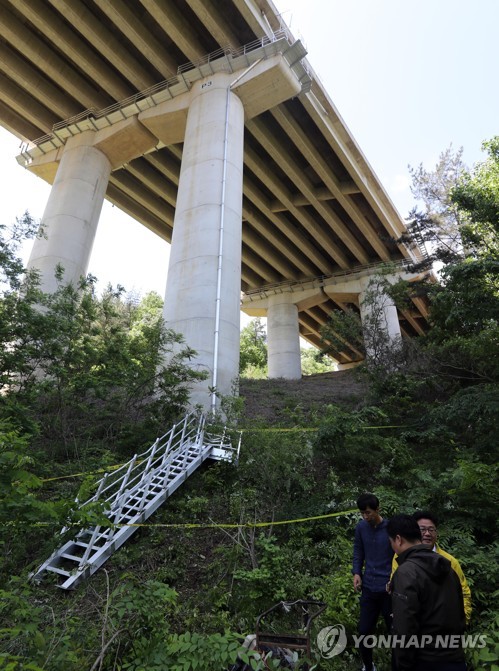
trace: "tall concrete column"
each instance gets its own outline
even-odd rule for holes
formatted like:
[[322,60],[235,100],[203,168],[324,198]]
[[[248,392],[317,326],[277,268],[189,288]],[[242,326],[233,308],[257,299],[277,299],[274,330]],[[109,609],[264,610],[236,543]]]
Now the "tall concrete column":
[[394,344],[401,338],[401,333],[397,310],[391,298],[379,288],[378,284],[370,284],[366,281],[362,283],[363,288],[359,295],[359,303],[361,319],[364,329],[364,336],[366,347],[366,353],[370,356],[376,356],[383,353],[382,351],[387,345]]
[[86,275],[97,226],[112,166],[104,153],[92,146],[94,132],[87,132],[70,138],[66,143],[42,220],[44,236],[35,240],[28,264],[28,268],[35,268],[40,272],[41,290],[51,293],[57,289],[57,284],[54,274],[58,263],[64,268],[64,284],[77,283],[80,277]]
[[284,294],[270,295],[268,301],[267,324],[268,364],[268,378],[301,379],[301,365],[299,336],[298,307],[293,303],[291,294]]
[[214,409],[216,400],[208,387],[214,387],[222,394],[230,394],[233,381],[237,378],[239,366],[241,250],[242,230],[242,205],[244,110],[240,100],[229,88],[234,76],[228,73],[217,73],[204,80],[196,82],[192,88],[186,128],[165,297],[164,317],[168,327],[183,335],[187,344],[198,352],[190,366],[209,373],[208,380],[194,386],[191,395],[191,403]]

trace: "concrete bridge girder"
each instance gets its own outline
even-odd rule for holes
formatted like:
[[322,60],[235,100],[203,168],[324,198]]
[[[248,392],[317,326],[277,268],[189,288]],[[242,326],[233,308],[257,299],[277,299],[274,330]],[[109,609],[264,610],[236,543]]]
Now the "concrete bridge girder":
[[154,78],[150,72],[136,62],[126,48],[104,24],[81,3],[67,2],[63,0],[47,0],[65,18],[78,26],[79,32],[95,50],[104,54],[107,60],[135,86],[137,91],[156,84]]
[[[255,120],[246,125],[248,129],[260,143],[264,145],[274,159],[279,155],[279,161],[286,171],[300,187],[301,191],[312,204],[317,212],[325,221],[330,223],[332,229],[339,236],[343,236],[357,256],[359,263],[368,263],[368,257],[357,241],[333,213],[320,201],[314,200],[314,187],[298,169],[286,150],[282,146],[278,146],[275,139],[259,120]],[[283,202],[298,220],[306,220],[306,226],[310,226],[317,234],[319,228],[315,219],[311,216],[299,211],[294,205],[290,197],[286,197],[282,190],[281,195]],[[346,269],[350,265],[343,252],[322,234],[322,243],[331,250],[332,255],[337,261],[340,268]]]
[[[98,6],[120,29],[128,38],[147,58],[162,75],[166,79],[174,75],[177,68],[175,61],[163,46],[142,23],[134,21],[133,13],[120,0],[95,0]],[[178,20],[178,14],[173,7],[169,8],[168,13],[164,10],[160,10],[157,3],[150,2],[151,13],[160,24],[162,20],[168,21],[171,26],[175,25],[175,20]],[[182,31],[177,31],[186,35],[188,27],[182,20]]]
[[[304,257],[297,267],[303,270],[306,276],[314,276],[318,274],[330,274],[334,269],[332,264],[320,251],[297,227],[293,226],[286,216],[272,211],[270,202],[263,197],[256,187],[250,183],[245,186],[252,199],[269,220],[290,239],[295,243],[298,249],[305,251]],[[285,190],[274,176],[268,174],[259,157],[247,148],[245,154],[245,162],[254,174],[262,180],[266,180],[275,194],[279,194],[280,199],[291,204],[290,197],[285,195]],[[309,220],[302,217],[302,213],[297,208],[292,211],[300,222],[305,223],[305,227]],[[308,263],[308,272],[301,267],[309,260],[313,261],[315,268]],[[316,227],[315,221],[312,226]]]
[[[82,38],[78,36],[62,18],[43,0],[30,0],[30,2],[16,2],[16,11],[20,12],[40,33],[47,36],[60,52],[73,62],[80,63],[83,70],[90,76],[99,79],[103,90],[107,92],[111,98],[110,102],[123,99],[133,93],[133,88],[124,82],[109,65],[103,63],[101,59],[97,56],[97,52]],[[141,88],[148,84],[142,81]],[[45,129],[45,132],[49,132],[51,127]],[[97,100],[92,104],[98,104]]]
[[[314,165],[314,169],[318,174],[332,194],[352,221],[356,223],[364,233],[366,240],[383,261],[389,261],[389,254],[379,237],[370,229],[363,226],[358,213],[346,196],[338,179],[332,175],[325,160],[313,153],[307,142],[306,137],[299,125],[284,107],[272,110],[273,115],[286,133],[295,143],[309,163]],[[368,256],[365,250],[349,231],[347,227],[335,213],[330,208],[322,210],[332,221],[332,226],[343,240],[347,241],[355,252],[359,263],[368,263]],[[355,188],[352,192],[358,194],[359,190],[353,182]]]

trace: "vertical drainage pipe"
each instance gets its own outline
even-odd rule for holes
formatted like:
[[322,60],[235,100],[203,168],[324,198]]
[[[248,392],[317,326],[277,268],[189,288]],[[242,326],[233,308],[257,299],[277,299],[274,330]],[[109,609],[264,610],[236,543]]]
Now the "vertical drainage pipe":
[[211,411],[214,416],[216,409],[216,388],[218,381],[219,336],[220,332],[221,289],[223,258],[223,249],[225,214],[226,179],[227,167],[228,139],[229,112],[230,104],[230,85],[227,89],[224,140],[223,164],[222,181],[221,204],[219,236],[219,241],[216,296],[215,319],[213,366],[211,398]]
[[218,369],[219,347],[220,325],[221,297],[222,270],[223,264],[223,247],[225,215],[226,179],[227,171],[228,137],[230,100],[230,95],[232,87],[245,75],[264,59],[260,58],[252,64],[232,82],[228,86],[227,90],[225,119],[224,140],[223,165],[222,180],[221,205],[219,235],[219,242],[216,295],[215,318],[214,344],[213,365],[211,400],[211,413],[215,416],[216,408],[216,388],[218,381]]

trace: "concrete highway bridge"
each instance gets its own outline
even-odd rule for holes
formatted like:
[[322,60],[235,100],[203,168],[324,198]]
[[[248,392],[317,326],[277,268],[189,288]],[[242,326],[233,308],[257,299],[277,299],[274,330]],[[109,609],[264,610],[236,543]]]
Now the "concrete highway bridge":
[[[217,403],[208,386],[228,394],[238,369],[239,311],[268,317],[269,376],[299,378],[299,335],[315,345],[320,344],[320,329],[333,309],[353,308],[363,314],[363,298],[370,278],[382,264],[393,263],[397,273],[411,279],[406,266],[422,257],[419,248],[395,242],[404,231],[404,224],[311,67],[302,44],[293,37],[270,0],[3,0],[0,4],[0,124],[24,141],[18,162],[53,185],[43,220],[48,236],[35,242],[29,265],[40,270],[44,289],[54,289],[54,265],[63,264],[68,282],[85,275],[104,197],[172,244],[164,310],[168,325],[181,333],[199,355],[193,365],[208,372],[208,379],[195,390],[193,399],[206,407]],[[385,307],[387,330],[392,337],[412,337],[425,332],[427,312],[424,301],[416,298],[410,308],[402,311],[391,305]],[[350,342],[334,355],[342,366],[359,361],[363,356]]]

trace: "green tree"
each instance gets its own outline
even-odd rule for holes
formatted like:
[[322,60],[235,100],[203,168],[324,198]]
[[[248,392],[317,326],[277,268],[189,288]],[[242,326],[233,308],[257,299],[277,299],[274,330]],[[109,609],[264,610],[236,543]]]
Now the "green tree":
[[483,143],[482,148],[488,155],[485,161],[478,163],[471,173],[465,173],[459,183],[451,192],[452,202],[467,217],[463,232],[464,241],[469,254],[474,257],[488,257],[497,260],[499,256],[499,135],[488,141]]
[[[29,438],[20,434],[9,422],[0,419],[0,544],[3,560],[0,570],[0,584],[4,584],[5,579],[14,571],[27,562],[32,555],[28,537],[39,544],[43,534],[61,524],[69,509],[69,503],[62,501],[55,503],[44,500],[36,494],[42,484],[41,479],[34,474],[36,463],[30,453]],[[44,525],[37,529],[36,524]]]
[[415,206],[408,215],[408,233],[402,238],[408,242],[415,241],[422,249],[426,249],[429,258],[427,264],[435,258],[445,260],[451,259],[462,250],[461,229],[466,217],[451,197],[452,191],[459,183],[466,171],[466,167],[462,159],[463,148],[454,152],[451,146],[441,153],[434,170],[429,171],[421,164],[416,168],[408,167],[412,179],[411,190],[414,196],[422,205],[422,210]]
[[361,320],[360,312],[353,309],[335,310],[328,316],[328,320],[321,329],[322,354],[332,354],[344,352],[353,361],[365,360],[365,365],[379,373],[399,368],[403,345],[401,339],[391,338],[388,332],[385,313],[386,308],[396,302],[407,301],[406,288],[404,283],[404,292],[395,289],[397,284],[394,280],[394,269],[392,265],[387,264],[370,278],[363,296],[363,315]]
[[365,348],[362,325],[359,313],[351,308],[345,311],[339,310],[333,310],[330,314],[326,323],[321,329],[321,339],[322,347],[321,351],[323,355],[345,352],[350,357],[354,359],[361,358],[365,355]]
[[475,166],[472,172],[464,174],[458,186],[452,189],[451,198],[466,223],[460,226],[464,248],[459,258],[446,265],[441,272],[441,283],[430,288],[431,310],[430,314],[432,329],[428,339],[430,344],[438,349],[438,354],[443,358],[448,372],[460,375],[467,381],[474,378],[478,381],[497,381],[499,372],[497,345],[499,333],[499,136],[483,145],[488,154],[488,158]]
[[260,319],[257,318],[250,321],[248,325],[241,330],[240,343],[240,364],[239,369],[241,375],[244,375],[249,368],[264,370],[267,364],[267,349],[265,328]]
[[[16,290],[20,288],[24,271],[24,267],[21,258],[18,256],[22,243],[27,240],[34,238],[39,230],[38,223],[26,211],[20,218],[16,218],[15,223],[9,226],[0,223],[0,287],[2,291]],[[43,236],[43,230],[38,233]]]
[[301,348],[300,352],[301,356],[301,367],[303,376],[328,372],[336,370],[336,363],[332,361],[329,357],[323,355],[320,351],[315,348]]
[[4,234],[0,245],[4,282],[0,295],[0,381],[3,391],[0,401],[0,417],[9,418],[34,436],[34,443],[52,455],[63,454],[70,458],[78,456],[82,447],[89,445],[100,450],[134,443],[136,449],[152,440],[183,412],[188,399],[190,381],[201,377],[186,364],[194,353],[182,344],[182,337],[165,327],[161,312],[161,298],[151,293],[139,301],[125,294],[123,287],[108,287],[102,297],[96,296],[94,277],[83,278],[77,286],[64,284],[64,269],[57,268],[58,290],[51,294],[41,293],[36,272],[22,276],[22,265],[15,252],[24,235],[31,234],[33,222],[26,214],[9,240]]
[[[498,431],[499,399],[498,388],[499,370],[499,137],[483,144],[487,154],[486,160],[476,165],[471,172],[461,173],[458,184],[451,187],[448,198],[459,218],[459,228],[462,244],[459,252],[448,258],[440,273],[440,282],[425,285],[430,302],[430,330],[426,336],[413,345],[414,358],[389,379],[372,379],[372,386],[382,407],[396,413],[398,422],[411,420],[417,434],[410,432],[411,441],[419,443],[419,456],[433,454],[432,460],[439,470],[432,470],[428,458],[426,472],[431,472],[430,480],[425,483],[428,490],[433,490],[431,505],[444,507],[449,498],[469,516],[478,498],[482,500],[479,523],[477,519],[469,524],[483,533],[493,525],[493,510],[497,504],[490,488],[498,453],[495,437]],[[447,444],[454,445],[454,454],[449,454]],[[414,409],[424,418],[424,422],[418,421]],[[446,455],[447,462],[438,458],[438,453]],[[434,477],[437,483],[428,486]]]

